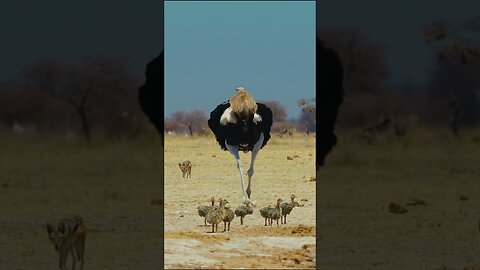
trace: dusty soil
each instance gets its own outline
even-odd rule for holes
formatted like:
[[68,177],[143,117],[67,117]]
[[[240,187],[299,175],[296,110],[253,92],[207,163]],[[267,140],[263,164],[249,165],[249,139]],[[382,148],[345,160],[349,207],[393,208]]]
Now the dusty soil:
[[[204,226],[204,219],[198,215],[196,207],[201,204],[208,205],[210,196],[227,198],[233,210],[241,205],[242,199],[239,174],[233,156],[220,148],[213,137],[189,138],[169,135],[165,139],[165,268],[234,268],[238,267],[253,268],[315,268],[316,262],[315,249],[315,181],[310,179],[315,176],[315,138],[311,136],[298,136],[282,138],[275,137],[260,151],[255,164],[255,174],[252,181],[252,199],[256,205],[253,214],[246,216],[242,227],[238,216],[232,221],[229,232],[223,232],[223,224],[218,224],[219,233],[209,233],[211,226]],[[295,194],[299,202],[303,199],[303,207],[295,208],[288,217],[286,225],[264,226],[264,221],[258,210],[276,202],[278,197],[288,201],[291,194]],[[193,165],[191,178],[183,178],[177,163],[190,159]],[[246,171],[250,163],[250,154],[240,154]]]

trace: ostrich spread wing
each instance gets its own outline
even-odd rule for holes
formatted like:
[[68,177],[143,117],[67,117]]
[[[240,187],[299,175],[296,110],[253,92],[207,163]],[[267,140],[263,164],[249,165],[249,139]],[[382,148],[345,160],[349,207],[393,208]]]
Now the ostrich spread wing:
[[270,132],[273,121],[273,114],[270,108],[268,108],[265,104],[259,103],[257,103],[258,108],[257,109],[257,114],[261,115],[262,120],[259,124],[261,125],[261,130],[263,131],[264,135],[264,140],[262,146],[262,148],[266,145],[271,136],[270,137]]
[[226,102],[219,105],[210,113],[210,117],[208,121],[208,125],[210,129],[211,129],[215,136],[217,141],[223,150],[227,150],[225,143],[226,138],[224,132],[223,134],[224,130],[220,125],[220,119],[223,113],[230,105],[228,102]]
[[162,138],[163,138],[164,120],[163,119],[163,108],[161,103],[163,100],[163,93],[162,88],[164,84],[164,70],[163,66],[164,60],[164,54],[163,52],[147,64],[145,75],[146,77],[145,84],[139,88],[139,100],[142,111],[147,115],[150,121],[155,127]]

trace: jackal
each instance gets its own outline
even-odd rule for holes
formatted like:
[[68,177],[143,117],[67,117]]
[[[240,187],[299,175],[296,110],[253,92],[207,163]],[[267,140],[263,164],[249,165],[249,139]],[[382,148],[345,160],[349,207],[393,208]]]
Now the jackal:
[[191,177],[191,173],[192,165],[190,161],[186,160],[181,163],[178,163],[179,167],[181,170],[185,179],[186,175],[188,177],[186,178]]
[[76,260],[80,261],[80,270],[83,270],[84,260],[85,243],[86,233],[86,227],[81,217],[77,215],[73,215],[61,219],[55,224],[47,223],[46,227],[50,240],[53,244],[55,249],[59,254],[59,268],[63,270],[66,269],[66,260],[70,252],[72,259],[72,270],[75,270]]

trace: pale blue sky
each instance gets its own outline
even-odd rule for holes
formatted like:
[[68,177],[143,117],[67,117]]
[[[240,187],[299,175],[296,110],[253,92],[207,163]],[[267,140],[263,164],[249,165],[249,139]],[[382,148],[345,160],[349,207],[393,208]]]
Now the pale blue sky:
[[169,117],[173,111],[199,109],[208,113],[220,103],[229,99],[233,94],[236,86],[242,85],[253,94],[256,100],[275,100],[286,106],[289,118],[299,116],[299,109],[295,101],[301,98],[311,98],[315,96],[315,1],[277,2],[272,1],[256,2],[207,2],[199,1],[185,2],[167,1],[165,7],[165,116]]

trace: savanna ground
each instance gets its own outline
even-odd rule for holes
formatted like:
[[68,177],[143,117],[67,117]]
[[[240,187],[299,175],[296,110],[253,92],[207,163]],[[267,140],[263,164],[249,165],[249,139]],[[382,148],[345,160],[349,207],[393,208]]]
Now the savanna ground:
[[[339,130],[339,144],[328,158],[327,164],[316,177],[319,182],[318,205],[321,215],[317,221],[320,231],[318,246],[320,257],[317,261],[322,269],[443,269],[480,269],[480,130],[463,130],[459,138],[453,137],[448,130],[420,130],[413,130],[404,138],[386,136],[372,145],[367,145]],[[409,211],[403,214],[393,214],[388,211],[389,202],[397,203]],[[413,199],[425,201],[426,205],[407,206]]]
[[[224,268],[228,269],[241,267],[252,268],[315,268],[316,257],[315,252],[315,181],[310,181],[315,175],[315,137],[300,134],[296,136],[280,138],[275,134],[258,156],[255,165],[255,172],[252,182],[252,200],[257,204],[253,214],[246,216],[242,227],[238,216],[233,220],[229,231],[223,233],[223,224],[219,224],[217,233],[208,233],[212,226],[204,226],[204,218],[199,216],[196,209],[197,205],[209,205],[210,196],[227,198],[233,210],[242,204],[242,193],[239,174],[234,158],[229,152],[221,150],[213,136],[191,138],[182,136],[165,136],[165,268]],[[288,217],[286,225],[264,226],[264,221],[259,212],[260,208],[276,203],[278,197],[289,202],[291,194],[295,194],[298,202],[304,199],[304,206],[295,208]],[[191,178],[183,178],[178,163],[189,159],[193,165]],[[240,153],[245,172],[249,169],[251,153],[246,154]]]
[[[157,205],[150,205],[151,198],[160,197],[161,193],[160,185],[162,170],[162,150],[157,133],[149,137],[135,140],[95,140],[91,146],[86,145],[81,138],[69,140],[59,136],[41,137],[31,135],[18,136],[2,134],[0,138],[0,269],[58,269],[57,254],[49,240],[44,226],[47,221],[55,221],[67,215],[78,214],[82,216],[88,229],[84,270],[101,269],[163,269],[159,260],[161,253],[161,213]],[[66,266],[71,267],[69,259]]]
[[[346,131],[338,130],[339,142],[316,177],[320,188],[317,197],[319,216],[315,225],[315,182],[308,182],[313,175],[314,139],[298,135],[293,138],[275,138],[259,153],[251,194],[257,205],[254,214],[246,217],[244,226],[240,226],[237,218],[231,223],[231,232],[210,234],[195,209],[199,203],[206,204],[210,195],[227,197],[234,208],[241,203],[239,176],[232,155],[220,150],[213,137],[166,137],[165,188],[165,254],[166,266],[222,267],[303,268],[316,264],[323,269],[480,269],[480,130],[463,131],[460,138],[454,138],[445,130],[419,130],[410,131],[405,138],[384,137],[368,145]],[[57,255],[48,240],[44,223],[74,213],[82,215],[88,227],[85,269],[162,269],[160,262],[162,233],[160,205],[151,205],[150,201],[161,196],[159,185],[162,173],[162,150],[156,133],[132,140],[97,140],[89,147],[80,140],[51,137],[0,135],[0,264],[2,269],[57,269]],[[293,193],[307,200],[304,207],[294,209],[287,225],[264,227],[258,208],[274,202],[277,197],[288,198]],[[194,165],[191,179],[182,179],[177,163],[189,158]],[[409,209],[405,214],[389,214],[388,205],[391,201]],[[414,199],[423,200],[427,205],[407,206]],[[244,165],[248,168],[250,155],[241,154]],[[315,226],[319,227],[318,246],[314,243]],[[320,258],[314,257],[315,248],[319,250]],[[287,161],[287,156],[299,156]]]

